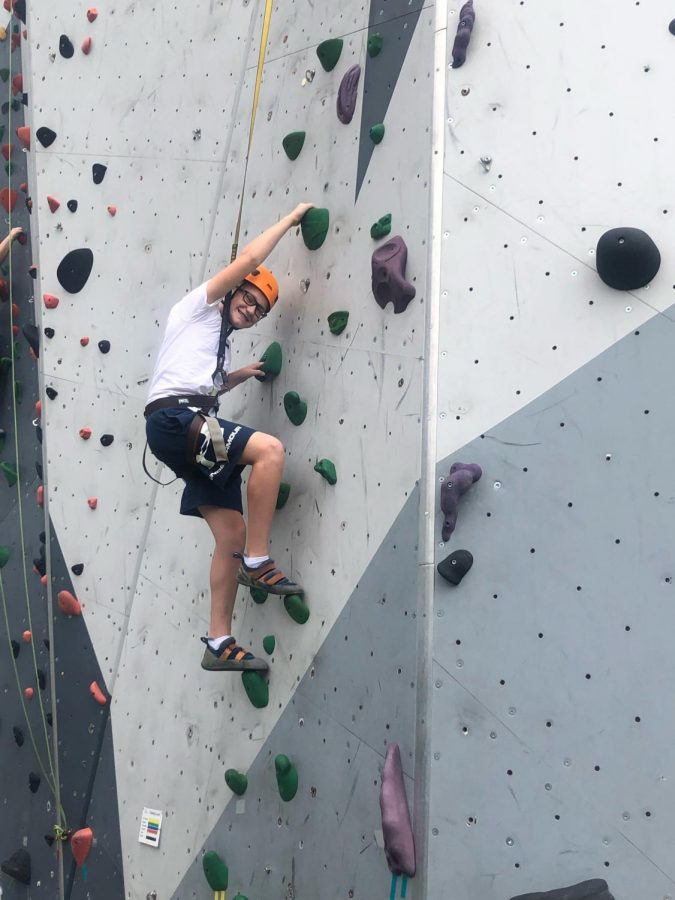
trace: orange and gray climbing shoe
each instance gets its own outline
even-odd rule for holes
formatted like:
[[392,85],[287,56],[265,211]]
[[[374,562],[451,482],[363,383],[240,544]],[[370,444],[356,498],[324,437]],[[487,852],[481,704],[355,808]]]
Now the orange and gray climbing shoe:
[[250,588],[261,589],[273,594],[279,595],[304,594],[304,590],[301,585],[290,580],[274,563],[273,559],[267,559],[255,568],[246,566],[242,554],[234,553],[234,557],[241,560],[241,564],[237,574],[237,579],[239,583]]
[[213,650],[208,643],[208,637],[199,638],[206,646],[201,665],[202,668],[211,671],[247,671],[254,670],[265,671],[269,668],[267,662],[256,657],[236,644],[234,637],[230,637],[222,643],[217,651]]

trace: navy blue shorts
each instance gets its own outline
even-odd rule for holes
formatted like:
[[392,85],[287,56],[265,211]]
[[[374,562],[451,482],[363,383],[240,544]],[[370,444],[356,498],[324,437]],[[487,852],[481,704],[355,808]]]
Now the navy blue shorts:
[[171,468],[176,475],[184,480],[186,485],[181,498],[180,514],[201,517],[198,506],[210,505],[243,512],[241,492],[241,473],[245,467],[238,462],[251,435],[255,433],[253,429],[218,418],[226,444],[230,435],[237,429],[228,450],[229,461],[219,478],[219,483],[211,482],[205,470],[191,468],[186,463],[187,434],[195,413],[180,407],[171,407],[157,410],[146,419],[146,434],[148,445],[155,457]]

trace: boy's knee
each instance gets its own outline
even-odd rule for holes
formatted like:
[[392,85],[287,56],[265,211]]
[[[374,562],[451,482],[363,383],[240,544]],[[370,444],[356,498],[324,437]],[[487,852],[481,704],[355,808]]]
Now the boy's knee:
[[269,461],[283,462],[284,456],[284,447],[281,441],[272,435],[260,434],[261,439],[260,453],[261,457]]

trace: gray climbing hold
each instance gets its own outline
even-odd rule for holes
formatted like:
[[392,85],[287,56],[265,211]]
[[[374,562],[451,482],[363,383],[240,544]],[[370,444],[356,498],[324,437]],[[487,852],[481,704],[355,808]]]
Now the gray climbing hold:
[[473,0],[469,0],[461,7],[458,27],[452,51],[453,59],[452,68],[460,68],[465,62],[467,51],[475,21],[475,12],[473,6]]
[[361,68],[358,64],[351,67],[344,75],[338,91],[337,104],[337,114],[340,121],[344,124],[349,124],[352,120],[356,106],[358,91],[358,85],[361,72]]
[[377,248],[372,255],[372,290],[378,304],[383,310],[390,301],[394,306],[394,313],[403,313],[414,296],[416,292],[414,286],[404,279],[407,260],[407,247],[402,237],[396,236],[391,240]]
[[457,520],[459,499],[482,475],[482,468],[477,464],[465,464],[457,462],[451,466],[449,478],[441,486],[441,508],[445,516],[442,531],[442,541],[447,542],[454,531]]

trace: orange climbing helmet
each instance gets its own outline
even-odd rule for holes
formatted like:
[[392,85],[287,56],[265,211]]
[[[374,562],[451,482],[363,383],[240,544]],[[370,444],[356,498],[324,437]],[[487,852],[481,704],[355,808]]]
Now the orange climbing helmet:
[[248,281],[255,286],[264,294],[268,301],[271,309],[277,301],[279,294],[279,286],[277,280],[270,270],[263,266],[260,266],[244,278],[244,281]]

